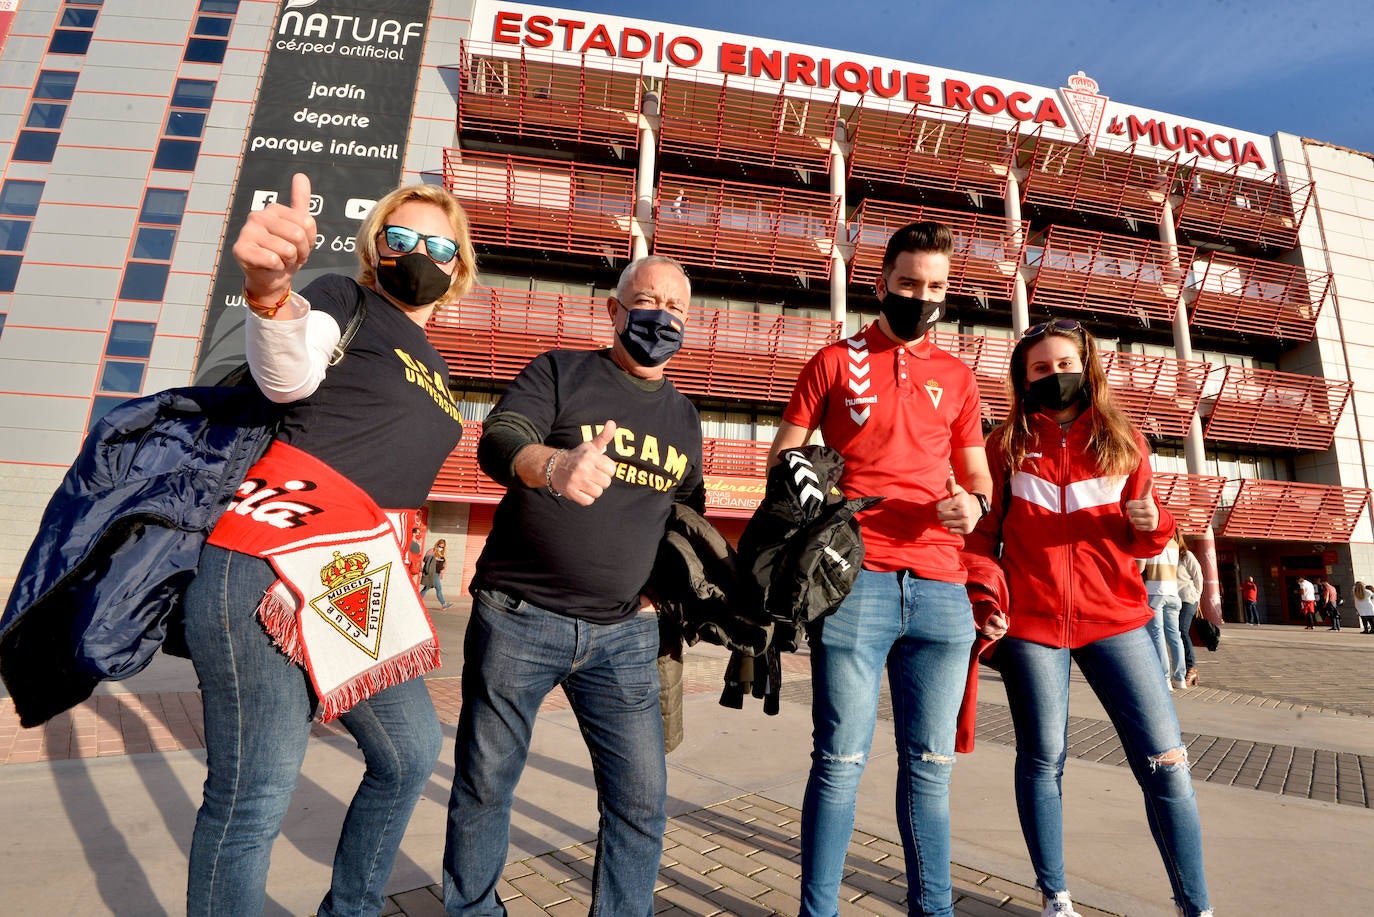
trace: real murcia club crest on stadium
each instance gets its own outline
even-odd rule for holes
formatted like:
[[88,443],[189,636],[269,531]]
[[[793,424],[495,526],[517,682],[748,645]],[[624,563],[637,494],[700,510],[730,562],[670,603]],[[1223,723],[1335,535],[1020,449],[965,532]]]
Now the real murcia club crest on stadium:
[[1059,90],[1080,133],[1086,139],[1089,150],[1095,152],[1098,142],[1107,104],[1109,98],[1099,93],[1099,84],[1080,70],[1077,74],[1070,76],[1067,80],[1069,86]]
[[320,570],[320,578],[327,591],[310,601],[311,608],[360,650],[375,659],[379,653],[382,620],[391,566],[390,562],[369,571],[370,558],[365,554],[358,552],[343,556],[335,550],[333,560]]

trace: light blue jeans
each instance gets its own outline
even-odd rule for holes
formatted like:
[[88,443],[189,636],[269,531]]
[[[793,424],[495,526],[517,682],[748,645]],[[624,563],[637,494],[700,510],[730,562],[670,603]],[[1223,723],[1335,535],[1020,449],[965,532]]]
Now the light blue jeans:
[[1154,643],[1167,684],[1170,678],[1182,681],[1186,674],[1185,654],[1179,624],[1182,601],[1177,595],[1151,594],[1149,598],[1149,606],[1154,613],[1154,618],[1146,627]]
[[546,695],[561,685],[569,700],[590,752],[600,817],[589,914],[610,917],[651,917],[666,820],[667,778],[656,660],[659,646],[658,615],[648,611],[614,624],[595,624],[555,613],[495,590],[477,592],[465,639],[461,710],[455,750],[455,775],[449,805],[443,884],[445,910],[451,916],[507,914],[495,891],[508,854],[511,811],[516,787],[526,762],[536,715]]
[[846,853],[853,831],[857,792],[874,737],[881,679],[886,664],[890,685],[898,756],[897,819],[905,853],[909,914],[944,915],[952,914],[952,886],[950,874],[949,795],[957,717],[966,681],[975,628],[965,586],[917,578],[908,573],[861,570],[851,592],[835,613],[824,620],[819,636],[811,641],[813,692],[813,743],[812,764],[804,799],[801,832],[801,917],[835,917]]
[[1112,721],[1144,797],[1147,820],[1171,883],[1174,901],[1187,917],[1195,917],[1209,907],[1203,860],[1200,820],[1187,762],[1165,763],[1160,759],[1172,751],[1184,751],[1174,707],[1159,674],[1153,640],[1143,627],[1074,649],[1051,647],[1015,638],[1004,638],[996,656],[1005,686],[1016,735],[1015,792],[1022,830],[1040,889],[1048,896],[1066,889],[1063,847],[1062,778],[1066,759],[1070,660],[1075,661]]
[[[263,912],[271,849],[292,798],[311,733],[314,698],[306,673],[277,650],[260,623],[254,609],[277,577],[266,560],[208,545],[185,599],[186,636],[202,692],[207,756],[207,777],[192,839],[187,896],[188,915],[243,915]],[[348,809],[334,857],[331,887],[318,909],[319,917],[376,915],[383,908],[383,891],[418,797],[432,772],[443,742],[439,722],[423,679],[414,679],[382,691],[343,714],[339,721],[356,738],[367,765]]]

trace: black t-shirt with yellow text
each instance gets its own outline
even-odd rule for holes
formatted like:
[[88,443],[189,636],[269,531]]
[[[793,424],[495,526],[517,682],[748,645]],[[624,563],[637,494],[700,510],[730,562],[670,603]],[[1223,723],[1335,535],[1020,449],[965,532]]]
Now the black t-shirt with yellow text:
[[472,589],[497,589],[551,611],[598,623],[614,623],[633,614],[652,567],[673,501],[687,499],[702,487],[702,438],[698,410],[666,380],[655,390],[645,390],[614,364],[607,351],[554,350],[536,357],[511,384],[492,413],[514,411],[530,419],[548,446],[570,449],[595,437],[609,419],[619,428],[606,453],[618,466],[612,485],[589,507],[552,495],[546,488],[511,484],[496,511],[492,530],[476,568]]
[[[461,417],[449,391],[449,367],[418,324],[376,292],[362,287],[367,309],[366,317],[342,362],[329,368],[317,391],[307,398],[289,405],[279,439],[320,459],[363,489],[382,509],[415,509],[425,503],[438,471],[457,444],[462,432]],[[353,313],[359,286],[347,276],[329,273],[314,280],[301,293],[313,308],[335,317],[342,332]]]

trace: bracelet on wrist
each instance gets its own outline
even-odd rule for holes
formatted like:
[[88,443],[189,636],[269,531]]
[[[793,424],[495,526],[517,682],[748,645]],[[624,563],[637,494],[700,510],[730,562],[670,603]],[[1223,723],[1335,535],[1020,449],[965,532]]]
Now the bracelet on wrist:
[[561,499],[564,495],[555,488],[553,481],[553,472],[558,459],[567,451],[563,449],[558,449],[551,454],[545,468],[545,486],[549,493],[556,497]]
[[242,296],[246,305],[255,314],[264,319],[270,319],[274,317],[278,310],[290,300],[293,290],[288,286],[281,298],[274,304],[270,306],[259,302],[252,298],[247,291],[246,286],[242,291]]

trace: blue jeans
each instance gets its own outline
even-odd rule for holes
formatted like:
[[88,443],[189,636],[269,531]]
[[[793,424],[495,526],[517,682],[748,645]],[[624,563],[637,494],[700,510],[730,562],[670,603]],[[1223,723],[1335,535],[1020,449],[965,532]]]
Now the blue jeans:
[[824,620],[819,636],[811,641],[813,743],[812,764],[803,803],[801,917],[835,917],[847,849],[853,830],[858,787],[872,745],[883,669],[888,666],[898,755],[897,818],[903,843],[908,881],[908,909],[911,914],[946,915],[953,913],[949,855],[949,794],[957,716],[965,686],[975,628],[965,586],[918,578],[908,573],[861,570],[851,592],[835,613]]
[[659,646],[658,615],[645,612],[616,624],[595,624],[555,613],[494,590],[477,591],[464,643],[463,696],[455,750],[455,774],[449,805],[443,884],[445,909],[449,915],[506,915],[495,891],[507,858],[513,795],[527,759],[535,717],[545,697],[561,684],[589,748],[600,816],[589,914],[613,917],[650,917],[666,819],[667,779],[656,660]]
[[[1014,787],[1022,830],[1040,889],[1048,896],[1066,889],[1063,853],[1062,780],[1066,760],[1070,659],[1075,660],[1112,721],[1144,797],[1147,820],[1171,883],[1174,900],[1187,917],[1194,917],[1209,907],[1203,863],[1200,819],[1175,711],[1162,680],[1151,638],[1143,627],[1072,649],[1051,647],[1015,638],[1004,638],[997,655],[1015,729],[1016,743]],[[1181,753],[1177,764],[1160,761],[1171,752]]]
[[[277,576],[265,560],[207,545],[185,599],[186,637],[202,691],[207,757],[207,777],[192,839],[187,896],[187,914],[260,914],[263,910],[271,849],[293,795],[310,736],[315,698],[306,673],[280,653],[260,624],[254,609]],[[318,909],[319,917],[377,914],[383,906],[383,891],[413,809],[434,768],[443,741],[438,719],[424,681],[416,678],[381,692],[354,707],[339,720],[357,741],[365,757],[366,771],[349,807],[335,853],[330,890]]]
[[1169,679],[1183,680],[1186,673],[1184,666],[1183,647],[1179,631],[1179,614],[1182,603],[1177,595],[1150,594],[1149,606],[1154,612],[1154,619],[1146,625],[1148,633],[1154,643],[1167,684]]
[[1260,624],[1257,602],[1251,601],[1245,601],[1244,606],[1246,623],[1256,625]]
[[1199,606],[1198,602],[1181,602],[1178,620],[1178,626],[1186,669],[1192,669],[1196,667],[1194,646],[1191,633],[1191,627]]
[[425,592],[432,588],[434,589],[437,598],[442,607],[448,604],[445,599],[442,590],[441,582],[437,574],[434,578],[432,586],[423,586],[420,590],[419,594],[422,602],[424,597]]

